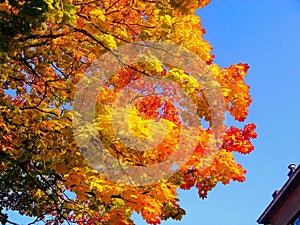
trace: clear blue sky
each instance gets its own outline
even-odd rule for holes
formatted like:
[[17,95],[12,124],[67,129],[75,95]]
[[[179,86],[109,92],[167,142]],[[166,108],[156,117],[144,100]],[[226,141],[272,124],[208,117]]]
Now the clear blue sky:
[[[180,221],[168,221],[161,224],[166,225],[255,225],[258,218],[272,199],[271,195],[275,189],[280,189],[287,179],[287,166],[291,163],[300,164],[300,118],[300,1],[294,0],[212,0],[211,4],[197,12],[201,17],[203,26],[206,30],[205,38],[211,43],[214,48],[213,52],[216,56],[215,62],[224,67],[228,67],[231,63],[246,62],[251,66],[246,81],[251,87],[251,93],[253,100],[247,121],[256,123],[259,136],[254,142],[255,150],[249,155],[239,155],[235,158],[247,169],[247,180],[243,183],[233,182],[226,186],[220,184],[209,194],[207,199],[202,200],[198,198],[196,190],[188,191],[180,191],[181,204],[188,214]],[[147,224],[140,220],[137,220],[138,225]],[[228,123],[232,122],[228,118]]]
[[[181,204],[188,214],[179,222],[170,220],[161,224],[166,225],[255,225],[257,219],[272,199],[271,195],[275,189],[280,189],[287,179],[287,166],[291,163],[300,164],[300,144],[299,139],[300,117],[300,1],[294,0],[212,0],[211,4],[197,12],[201,16],[203,25],[207,32],[205,38],[211,43],[214,48],[213,52],[216,56],[215,62],[224,67],[240,62],[246,62],[251,66],[246,80],[251,87],[251,93],[253,100],[247,121],[256,123],[259,136],[254,142],[255,150],[249,155],[237,155],[237,159],[247,170],[247,180],[243,183],[233,182],[226,186],[220,184],[209,194],[207,199],[203,200],[199,199],[196,190],[186,191],[180,191]],[[137,225],[147,224],[138,217],[134,216]],[[232,123],[228,117],[228,124]]]

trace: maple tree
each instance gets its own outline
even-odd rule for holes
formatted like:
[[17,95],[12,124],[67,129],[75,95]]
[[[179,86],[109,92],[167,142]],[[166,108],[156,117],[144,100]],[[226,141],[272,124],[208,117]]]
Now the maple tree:
[[[102,55],[124,44],[150,40],[169,41],[183,47],[197,55],[211,71],[217,84],[220,89],[224,102],[224,108],[239,122],[245,121],[250,103],[249,87],[244,81],[248,68],[247,64],[238,63],[224,69],[213,63],[212,47],[202,37],[205,32],[195,11],[209,3],[209,0],[32,0],[0,0],[0,61],[1,65],[0,72],[0,139],[0,221],[4,223],[9,221],[3,209],[14,210],[48,224],[56,224],[65,222],[81,224],[132,224],[131,215],[136,211],[150,224],[157,224],[169,218],[180,220],[185,213],[178,203],[177,188],[188,189],[195,187],[199,190],[199,196],[204,199],[219,181],[226,185],[232,180],[244,182],[246,171],[234,159],[233,152],[248,154],[254,149],[251,139],[256,137],[255,124],[247,124],[242,128],[226,127],[223,121],[222,142],[216,147],[218,150],[209,161],[209,165],[202,166],[207,156],[206,151],[212,136],[211,125],[214,121],[209,101],[194,77],[176,64],[164,64],[154,58],[130,65],[125,65],[104,82],[97,95],[95,108],[96,112],[95,121],[98,139],[114,158],[119,162],[134,166],[146,167],[166,160],[178,146],[182,129],[188,126],[187,119],[176,108],[174,103],[166,98],[174,88],[181,89],[191,101],[198,118],[210,124],[207,128],[200,126],[196,140],[189,139],[195,148],[185,165],[169,177],[158,182],[145,185],[131,183],[116,182],[101,174],[86,159],[90,145],[78,146],[80,139],[86,140],[84,135],[75,137],[80,131],[74,129],[74,115],[77,111],[72,109],[77,87],[93,63]],[[119,94],[131,84],[135,94],[139,95],[145,87],[155,91],[134,102],[128,112],[128,129],[140,142],[123,144],[114,131],[113,127],[124,128],[123,111],[113,103],[119,98],[120,105],[124,101]],[[159,138],[153,149],[146,147],[147,151],[135,151],[132,145],[146,146],[143,140]],[[159,84],[159,88],[155,89],[153,82],[148,82],[143,78],[152,78],[170,81],[178,86]],[[151,130],[164,130],[165,136],[155,135]],[[164,89],[163,95],[153,94],[158,90]],[[152,120],[163,121],[164,127],[160,123],[154,124]],[[115,124],[110,118],[115,111]],[[78,95],[90,95],[83,90]],[[183,104],[180,99],[176,99],[178,105]],[[98,157],[94,152],[89,158]]]

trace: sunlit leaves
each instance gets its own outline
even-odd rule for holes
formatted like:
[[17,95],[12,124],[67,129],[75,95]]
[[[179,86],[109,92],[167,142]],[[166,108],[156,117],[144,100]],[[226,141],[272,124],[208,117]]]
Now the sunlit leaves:
[[221,83],[224,96],[231,115],[238,121],[244,121],[248,114],[248,107],[251,103],[251,99],[249,93],[249,86],[245,84],[244,79],[249,67],[247,64],[243,64],[239,63],[231,66],[223,70],[220,69],[217,65],[213,65],[212,68],[216,75],[217,80]]
[[[254,149],[250,139],[256,138],[255,124],[246,124],[244,128],[230,127],[225,129],[223,142],[218,145],[220,149],[216,155],[209,155],[208,146],[214,137],[211,127],[213,118],[208,99],[205,95],[209,91],[207,87],[220,87],[225,100],[226,108],[237,121],[246,121],[250,101],[249,88],[244,81],[249,65],[239,63],[223,69],[217,65],[211,64],[214,57],[210,52],[212,48],[203,38],[205,32],[201,25],[201,19],[194,14],[197,8],[206,6],[209,0],[190,0],[134,1],[41,0],[23,1],[1,0],[0,5],[0,138],[0,207],[16,210],[20,213],[42,219],[49,218],[48,224],[57,224],[66,221],[82,224],[134,224],[130,217],[136,211],[150,224],[157,224],[170,218],[180,220],[185,213],[178,203],[177,188],[186,190],[196,187],[201,198],[206,198],[208,193],[219,182],[227,185],[231,180],[244,181],[245,170],[235,161],[233,152],[248,154]],[[178,89],[190,100],[190,104],[195,108],[199,121],[207,123],[200,127],[196,143],[189,143],[190,139],[184,140],[185,146],[196,145],[193,154],[182,168],[170,178],[152,185],[138,186],[133,183],[123,184],[110,181],[89,165],[83,157],[87,154],[91,154],[88,143],[79,149],[74,137],[72,119],[77,112],[72,110],[74,94],[78,83],[89,70],[90,65],[104,53],[129,42],[135,43],[142,40],[165,40],[182,46],[198,55],[212,69],[217,81],[208,81],[196,80],[189,71],[161,63],[156,57],[140,55],[140,62],[133,65],[125,65],[108,79],[99,90],[93,115],[96,128],[96,135],[89,125],[80,127],[78,140],[90,137],[89,142],[96,145],[96,140],[101,140],[102,144],[117,161],[133,166],[147,167],[165,161],[179,145],[183,129],[188,128],[191,114],[188,110],[179,113],[178,105],[184,108],[185,99],[171,99]],[[171,81],[175,86],[167,84],[152,85],[146,78]],[[120,103],[127,102],[131,106],[124,109],[116,106],[117,99]],[[100,152],[96,152],[92,157],[104,157]],[[181,149],[180,157],[185,158],[185,149]],[[86,79],[87,85],[98,81]],[[89,107],[89,102],[83,102],[81,107]],[[81,120],[92,115],[83,114]],[[128,112],[128,121],[123,120]],[[91,94],[83,91],[83,95]],[[209,166],[203,167],[209,161]]]

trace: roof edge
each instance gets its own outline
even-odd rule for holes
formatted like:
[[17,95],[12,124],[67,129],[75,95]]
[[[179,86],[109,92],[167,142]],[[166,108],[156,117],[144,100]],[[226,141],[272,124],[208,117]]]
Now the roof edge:
[[286,182],[281,189],[278,194],[271,202],[258,219],[257,222],[260,224],[269,224],[270,222],[271,217],[280,209],[283,204],[287,199],[286,197],[295,190],[295,189],[300,182],[300,164],[299,164],[295,172]]

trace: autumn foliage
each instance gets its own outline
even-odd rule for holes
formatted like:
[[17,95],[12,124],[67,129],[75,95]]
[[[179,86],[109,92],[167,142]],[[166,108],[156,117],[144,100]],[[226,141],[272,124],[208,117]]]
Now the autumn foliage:
[[[210,0],[13,0],[0,0],[0,88],[0,221],[5,222],[8,218],[3,210],[14,210],[48,224],[59,224],[65,222],[73,222],[79,224],[134,224],[130,217],[134,212],[139,213],[150,224],[157,224],[169,218],[180,220],[186,212],[180,207],[177,195],[178,188],[186,190],[196,186],[201,198],[206,198],[208,192],[214,188],[218,182],[228,184],[231,180],[244,182],[246,170],[235,161],[233,152],[248,154],[254,149],[250,140],[257,137],[254,124],[246,124],[239,127],[224,127],[222,143],[217,146],[218,152],[204,169],[201,165],[206,157],[205,152],[211,137],[211,128],[203,126],[199,132],[193,153],[186,164],[170,177],[153,184],[141,185],[118,183],[103,176],[85,160],[84,154],[89,150],[78,145],[74,137],[72,108],[77,85],[93,63],[102,55],[124,44],[148,40],[168,41],[183,47],[196,54],[204,62],[214,75],[223,96],[225,109],[238,123],[246,120],[250,103],[249,87],[245,84],[244,79],[249,68],[247,64],[239,63],[224,69],[213,63],[212,47],[203,38],[204,33],[199,16],[195,15],[195,11],[209,3]],[[134,103],[130,111],[128,126],[133,135],[142,140],[151,137],[150,121],[164,121],[166,134],[156,148],[149,151],[135,151],[129,146],[124,145],[114,134],[110,117],[112,105],[120,92],[129,85],[134,85],[135,91],[143,85],[141,81],[143,77],[155,77],[161,79],[167,79],[177,84],[190,98],[196,109],[199,120],[211,124],[212,118],[209,104],[197,82],[190,76],[189,71],[184,71],[174,65],[164,65],[154,59],[147,60],[143,63],[125,66],[110,78],[100,91],[97,98],[95,122],[97,126],[98,137],[111,154],[121,162],[144,167],[163,161],[176,149],[182,128],[186,126],[175,105],[164,96],[150,95],[142,98]],[[165,87],[165,93],[171,93],[171,88]]]

